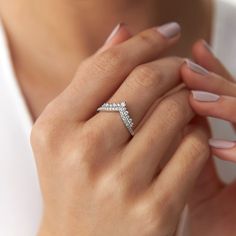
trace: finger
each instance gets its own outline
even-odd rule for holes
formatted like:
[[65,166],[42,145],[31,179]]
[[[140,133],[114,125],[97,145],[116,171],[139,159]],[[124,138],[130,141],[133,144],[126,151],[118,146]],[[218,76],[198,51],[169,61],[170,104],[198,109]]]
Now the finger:
[[[236,123],[236,116],[235,112],[236,106],[236,97],[220,96],[215,94],[199,91],[193,91],[193,95],[190,99],[190,104],[191,102],[192,107],[198,114],[206,116],[211,116],[223,119],[231,122]],[[225,141],[215,140],[210,140],[210,145],[214,147],[212,150],[215,155],[222,159],[236,162],[236,142]]]
[[214,54],[211,48],[206,41],[202,40],[198,40],[193,46],[193,48],[192,50],[194,59],[196,62],[210,71],[220,75],[228,80],[233,81],[234,81],[234,79],[232,75],[230,73],[224,66],[220,61]]
[[132,36],[128,29],[126,24],[124,23],[119,23],[113,30],[111,34],[110,34],[102,47],[96,52],[97,54],[102,52],[108,49],[113,46],[117,45],[122,42],[123,42],[128,39],[132,37]]
[[236,162],[236,142],[234,141],[229,141],[221,140],[211,139],[210,138],[209,143],[212,148],[212,151],[214,155],[215,155],[223,160],[229,161]]
[[225,96],[221,96],[216,94],[210,93],[203,91],[192,91],[192,96],[190,96],[190,104],[197,114],[204,116],[209,116],[218,118],[226,120],[235,123],[236,121],[236,98],[234,97]]
[[[130,39],[103,52],[95,55],[84,61],[81,65],[75,78],[57,102],[61,104],[62,113],[70,119],[83,120],[91,118],[95,113],[98,107],[112,96],[112,95],[118,88],[132,70],[139,65],[153,60],[157,58],[159,54],[177,42],[180,36],[180,26],[176,23],[170,23],[172,24],[165,25],[161,27],[148,29],[135,36]],[[80,108],[85,106],[85,109]]]
[[236,83],[227,80],[221,76],[214,73],[208,71],[204,68],[200,66],[189,60],[186,60],[186,63],[182,66],[181,71],[182,78],[185,83],[190,89],[207,91],[212,93],[216,93],[222,95],[232,96],[236,96]]
[[[225,67],[220,61],[214,54],[211,48],[207,42],[203,40],[199,40],[201,41],[196,42],[194,46],[193,47],[193,55],[196,61],[201,65],[208,69],[208,70],[220,75],[227,80],[235,82],[235,78]],[[234,123],[233,126],[236,131],[236,126]],[[215,93],[217,93],[216,90]]]
[[184,207],[189,196],[193,189],[195,183],[205,164],[208,159],[210,152],[209,147],[207,143],[208,137],[205,127],[197,123],[192,129],[192,130],[183,140],[178,149],[172,158],[167,164],[163,170],[154,182],[150,190],[153,196],[156,205],[162,208],[164,213],[166,211],[168,216],[173,216],[179,215]]
[[[173,58],[166,58],[158,60],[136,67],[116,92],[109,100],[110,103],[126,101],[129,110],[130,116],[133,120],[135,127],[139,124],[154,102],[158,99],[164,94],[178,84],[180,80],[180,76],[179,71],[180,67],[183,62],[183,59],[177,58],[171,57]],[[115,145],[119,145],[125,142],[130,139],[130,134],[122,122],[118,113],[99,113],[92,118],[91,122],[95,124],[97,123],[101,124],[102,122],[104,125],[103,129],[107,131],[107,139],[112,138]]]
[[[221,190],[224,185],[219,178],[217,173],[216,168],[214,161],[214,159],[210,158],[209,158],[197,180],[192,191],[188,200],[188,206],[190,210],[190,211],[195,209],[198,205],[214,196],[217,192]],[[207,120],[199,117],[196,117],[194,121],[196,123],[194,124],[199,123],[206,127],[209,131],[209,135],[210,134],[210,130],[208,125]]]
[[146,187],[154,178],[156,170],[159,165],[161,160],[165,158],[168,153],[172,148],[180,133],[183,132],[184,128],[194,116],[194,114],[188,102],[189,92],[186,90],[182,90],[162,100],[150,117],[143,126],[129,143],[124,154],[123,166],[130,170],[130,181],[131,185],[138,182],[140,187]]

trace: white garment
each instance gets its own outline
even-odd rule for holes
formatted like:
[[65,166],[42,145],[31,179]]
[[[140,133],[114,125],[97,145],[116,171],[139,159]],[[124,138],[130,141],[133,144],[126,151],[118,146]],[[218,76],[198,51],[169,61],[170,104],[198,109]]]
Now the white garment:
[[1,113],[0,118],[0,236],[31,236],[35,235],[39,224],[42,208],[42,203],[35,162],[33,157],[29,140],[30,132],[32,125],[31,117],[29,113],[23,97],[17,83],[10,59],[7,43],[3,29],[0,24],[0,109]]
[[[36,235],[42,212],[42,202],[35,162],[30,145],[29,139],[32,122],[26,103],[19,87],[15,76],[3,27],[0,24],[0,108],[1,112],[0,121],[0,236],[31,236]],[[218,0],[216,6],[216,15],[214,24],[213,47],[216,54],[228,67],[235,76],[236,74],[236,43],[233,42],[236,40],[236,7],[224,2]],[[214,120],[214,133],[216,136],[230,139],[234,138],[232,129],[226,124],[220,124]],[[218,165],[225,178],[229,180],[233,178],[233,174],[236,173],[234,164],[227,164],[218,161]]]

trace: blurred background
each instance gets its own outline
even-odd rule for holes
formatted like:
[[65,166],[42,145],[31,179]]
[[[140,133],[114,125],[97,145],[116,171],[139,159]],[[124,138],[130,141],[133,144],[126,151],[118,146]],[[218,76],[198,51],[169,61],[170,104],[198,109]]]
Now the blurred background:
[[226,0],[224,1],[230,2],[236,4],[236,0]]

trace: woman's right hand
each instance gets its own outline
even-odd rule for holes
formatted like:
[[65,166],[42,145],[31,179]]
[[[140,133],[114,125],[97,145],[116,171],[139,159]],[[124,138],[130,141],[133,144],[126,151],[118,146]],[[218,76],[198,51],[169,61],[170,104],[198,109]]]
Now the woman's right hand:
[[[170,90],[180,83],[179,70],[184,60],[177,58],[166,58],[156,60],[164,51],[177,42],[180,36],[178,25],[172,24],[158,28],[153,28],[140,33],[126,41],[90,57],[81,64],[74,79],[64,92],[48,105],[33,127],[31,141],[37,163],[44,203],[44,212],[39,235],[44,236],[91,236],[125,236],[134,236],[174,235],[175,230],[181,213],[194,183],[209,155],[209,149],[207,144],[208,136],[204,127],[197,123],[193,123],[186,132],[185,126],[193,119],[194,114],[188,102],[189,92],[183,89],[162,97]],[[135,136],[131,139],[130,135],[124,126],[117,113],[96,113],[96,109],[107,100],[111,102],[117,102],[126,101],[135,125]],[[172,157],[161,171],[160,163],[165,157]]]

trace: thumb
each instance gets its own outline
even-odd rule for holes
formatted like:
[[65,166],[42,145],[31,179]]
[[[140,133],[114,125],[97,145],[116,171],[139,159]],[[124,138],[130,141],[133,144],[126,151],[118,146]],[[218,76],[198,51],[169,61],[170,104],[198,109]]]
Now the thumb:
[[128,31],[127,26],[125,23],[119,23],[113,30],[106,40],[104,44],[95,54],[100,53],[106,50],[111,47],[116,45],[127,40],[128,39],[132,37],[131,33]]

